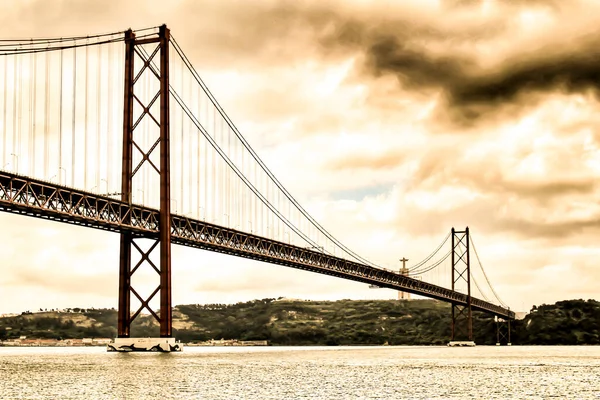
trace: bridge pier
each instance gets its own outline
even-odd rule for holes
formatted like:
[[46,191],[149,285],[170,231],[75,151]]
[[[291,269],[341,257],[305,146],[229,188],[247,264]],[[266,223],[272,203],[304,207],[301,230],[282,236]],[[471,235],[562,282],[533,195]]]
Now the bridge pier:
[[[125,61],[123,137],[122,172],[122,183],[121,200],[132,206],[133,179],[144,163],[148,162],[159,175],[160,183],[160,202],[158,224],[158,237],[152,239],[135,237],[131,232],[121,232],[120,250],[118,321],[117,338],[129,338],[131,334],[131,324],[144,309],[148,310],[160,324],[160,338],[172,338],[171,252],[170,169],[169,120],[169,29],[164,25],[159,28],[157,37],[148,37],[138,40],[130,28],[125,34],[125,44],[126,48]],[[131,276],[142,266],[151,267],[159,274],[159,284],[148,298],[143,299],[131,285]],[[159,126],[160,134],[154,145],[146,153],[136,142],[134,132],[142,118],[152,118]],[[144,71],[151,68],[155,70],[160,87],[150,104],[143,104],[133,88]],[[150,154],[160,147],[160,161],[158,169],[150,160]],[[150,301],[160,292],[160,309],[159,314],[150,307]],[[132,315],[131,310],[131,293],[140,301],[141,305]],[[157,119],[151,112],[152,105],[160,98],[160,115]],[[160,253],[158,266],[151,261],[150,255],[157,247]],[[148,55],[139,47],[150,44],[157,44],[155,50]],[[140,261],[132,268],[132,248],[141,255]],[[141,160],[135,167],[133,163],[133,150],[141,152]],[[134,122],[134,101],[143,109]],[[159,53],[160,72],[155,69],[153,59]],[[143,246],[139,244],[142,240],[152,242],[148,250],[143,250]],[[144,63],[136,74],[135,67],[136,57]],[[131,211],[126,217],[126,223],[132,219]]]

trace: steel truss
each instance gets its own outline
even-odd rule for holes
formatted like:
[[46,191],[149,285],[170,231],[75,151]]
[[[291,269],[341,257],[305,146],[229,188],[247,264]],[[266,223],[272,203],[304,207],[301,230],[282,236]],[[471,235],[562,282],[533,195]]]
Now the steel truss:
[[451,340],[466,340],[473,341],[472,316],[472,311],[471,282],[470,263],[469,240],[469,229],[468,227],[463,231],[457,231],[452,227],[452,251],[451,255],[452,265],[452,291],[456,290],[456,284],[460,282],[465,282],[467,287],[466,302],[458,304],[452,301]]
[[[177,215],[171,215],[170,226],[170,235],[172,243],[266,262],[319,273],[425,296],[465,307],[470,304],[471,309],[483,311],[505,318],[514,319],[514,312],[483,300],[455,291],[395,273],[351,261],[309,249]],[[40,218],[127,234],[134,238],[146,238],[157,239],[159,235],[159,210],[122,201],[6,172],[0,172],[0,210]]]

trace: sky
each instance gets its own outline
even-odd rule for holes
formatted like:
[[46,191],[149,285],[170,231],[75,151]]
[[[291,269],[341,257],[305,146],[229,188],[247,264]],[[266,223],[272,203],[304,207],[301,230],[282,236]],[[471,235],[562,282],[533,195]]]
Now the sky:
[[[241,1],[173,0],[168,2],[85,0],[1,0],[0,37],[13,38],[72,36],[167,24],[193,64],[245,137],[286,187],[335,237],[362,255],[388,268],[399,268],[402,256],[413,262],[425,258],[452,228],[470,227],[481,261],[497,293],[514,310],[529,310],[531,306],[567,299],[598,299],[600,249],[595,238],[600,232],[599,188],[594,179],[600,175],[599,91],[600,39],[596,19],[600,3],[583,0],[561,1],[423,0],[389,1]],[[0,313],[67,307],[117,307],[119,235],[1,213]],[[173,304],[227,303],[279,296],[304,299],[346,299],[397,298],[394,291],[282,267],[191,249],[173,247]]]

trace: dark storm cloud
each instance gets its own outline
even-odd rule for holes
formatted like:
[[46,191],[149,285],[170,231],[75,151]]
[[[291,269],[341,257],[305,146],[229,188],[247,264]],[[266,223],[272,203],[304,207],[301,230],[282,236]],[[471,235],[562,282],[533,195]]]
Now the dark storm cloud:
[[[338,37],[338,45],[349,45],[364,53],[366,71],[374,76],[393,74],[397,76],[403,87],[413,90],[443,90],[447,104],[454,116],[469,119],[474,119],[500,105],[523,102],[531,92],[544,92],[557,91],[569,93],[585,91],[591,89],[597,92],[600,79],[600,54],[598,44],[600,36],[595,35],[581,39],[579,43],[570,43],[568,47],[559,45],[555,48],[543,47],[531,50],[525,48],[505,61],[490,68],[480,66],[475,55],[453,52],[434,52],[428,48],[438,41],[439,32],[408,28],[402,23],[396,24],[393,30],[389,24],[370,30],[356,27],[354,20],[350,25],[351,34],[343,30]],[[475,42],[479,38],[470,36],[470,40]],[[414,33],[423,33],[416,40]],[[323,43],[333,43],[331,39]]]
[[[270,21],[257,31],[251,29],[245,40],[257,41],[264,39],[262,48],[284,36],[297,41],[293,51],[304,56],[311,56],[310,46],[319,43],[321,56],[357,54],[364,56],[364,71],[375,77],[387,74],[395,74],[403,87],[412,90],[441,90],[452,117],[466,120],[475,119],[506,104],[522,104],[531,99],[531,92],[579,92],[591,89],[597,92],[600,75],[599,36],[595,33],[564,43],[558,42],[536,48],[522,47],[501,63],[483,67],[475,51],[457,51],[461,46],[471,48],[475,45],[494,46],[494,40],[506,36],[511,39],[509,25],[515,11],[542,6],[552,8],[560,20],[560,11],[555,1],[519,1],[506,6],[504,16],[479,24],[466,24],[463,28],[456,23],[432,22],[409,15],[404,18],[400,12],[387,13],[383,7],[365,12],[336,12],[331,8],[335,3],[324,3],[308,6],[285,2],[256,15],[257,20],[264,19]],[[477,6],[479,2],[470,1],[460,5],[467,8]]]
[[579,53],[564,52],[548,56],[528,60],[526,56],[504,63],[497,71],[475,74],[462,72],[453,76],[446,82],[441,82],[448,95],[451,106],[467,108],[474,105],[485,105],[489,107],[504,103],[515,102],[519,96],[534,91],[545,91],[580,92],[589,89],[598,90],[600,71],[598,67],[600,60],[600,54],[594,49],[582,48]]
[[[500,15],[485,18],[478,22],[478,13],[467,19],[464,12],[475,12],[482,3],[477,1],[448,1],[441,10],[457,6],[456,14],[436,11],[439,18],[432,18],[425,12],[417,13],[407,5],[361,7],[356,5],[341,7],[334,1],[314,3],[294,2],[256,3],[251,7],[225,1],[217,7],[191,2],[187,19],[200,19],[200,23],[186,25],[191,36],[210,38],[199,56],[208,63],[210,58],[228,58],[241,65],[254,62],[272,64],[302,62],[312,58],[359,57],[359,69],[370,76],[395,75],[403,88],[414,91],[442,91],[446,108],[455,120],[468,122],[508,104],[524,105],[533,100],[531,93],[560,91],[570,93],[598,89],[600,56],[597,33],[573,39],[553,42],[533,48],[530,44],[516,49],[505,60],[482,66],[478,48],[492,48],[503,40],[515,40],[511,24],[521,10],[551,9],[558,25],[568,10],[553,0],[500,2]],[[581,6],[581,2],[575,2],[573,7]]]
[[369,69],[375,74],[392,72],[397,74],[407,85],[416,87],[449,86],[454,82],[460,80],[461,76],[465,75],[466,60],[455,59],[448,57],[437,57],[431,56],[418,49],[410,48],[407,43],[400,40],[394,36],[381,36],[370,40],[366,50]]

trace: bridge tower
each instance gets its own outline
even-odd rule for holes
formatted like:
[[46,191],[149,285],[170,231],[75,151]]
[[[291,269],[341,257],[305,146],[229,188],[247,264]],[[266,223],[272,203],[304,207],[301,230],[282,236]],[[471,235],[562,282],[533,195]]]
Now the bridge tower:
[[[160,325],[160,338],[172,338],[171,269],[171,253],[170,166],[169,123],[169,29],[162,24],[156,36],[137,38],[130,28],[125,34],[125,64],[123,128],[122,181],[121,195],[122,201],[132,204],[132,198],[134,177],[145,162],[159,174],[160,188],[160,200],[158,224],[159,232],[156,238],[137,238],[130,232],[121,233],[120,244],[119,293],[117,340],[124,346],[131,333],[131,324],[143,310],[147,309]],[[131,284],[132,275],[142,266],[153,268],[159,276],[159,284],[148,298],[141,297]],[[150,149],[143,149],[136,141],[136,134],[143,118],[151,118],[158,127],[158,137]],[[144,105],[145,99],[136,92],[136,84],[145,71],[159,80],[157,93]],[[162,351],[180,350],[174,340],[159,340]],[[150,301],[160,292],[160,315],[150,307]],[[131,310],[131,293],[141,302],[141,306],[132,314]],[[160,254],[158,267],[150,258],[150,254],[157,249]],[[150,158],[151,153],[160,151],[159,165],[155,165]],[[141,161],[133,166],[134,151],[141,153]],[[132,268],[132,253],[141,255],[141,259]],[[148,56],[142,46],[151,44],[156,46]],[[144,250],[141,241],[152,242],[148,250]],[[136,59],[142,62],[136,73],[135,63]],[[134,108],[142,111],[134,119]],[[158,102],[160,110],[152,106]],[[147,342],[140,347],[148,347]]]
[[452,304],[451,337],[451,341],[464,341],[473,342],[473,336],[471,300],[471,285],[469,228],[468,227],[463,231],[458,231],[452,228],[452,250],[451,254],[452,268],[451,275],[453,291],[459,289],[457,286],[461,286],[460,289],[466,289],[467,301],[467,305]]
[[497,333],[497,338],[496,345],[498,346],[504,343],[509,346],[511,346],[511,322],[510,318],[506,318],[506,319],[495,316],[496,329]]

